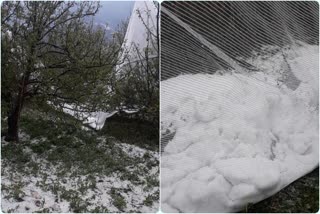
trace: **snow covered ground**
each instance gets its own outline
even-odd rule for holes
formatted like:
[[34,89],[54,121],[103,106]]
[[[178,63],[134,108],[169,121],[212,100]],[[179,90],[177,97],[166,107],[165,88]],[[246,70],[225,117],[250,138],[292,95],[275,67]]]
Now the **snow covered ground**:
[[[180,76],[161,82],[161,133],[175,133],[173,139],[166,145],[161,161],[161,208],[163,212],[234,212],[243,209],[246,205],[260,201],[274,194],[298,178],[313,170],[319,163],[319,137],[318,133],[319,95],[319,47],[297,42],[296,46],[281,49],[270,46],[264,47],[264,54],[256,55],[246,61],[259,68],[261,72],[246,74],[235,71],[221,75],[211,75],[201,74]],[[300,81],[290,82],[290,75],[295,77]]]
[[85,143],[75,137],[68,145],[59,144],[55,145],[46,138],[31,139],[25,134],[19,145],[6,142],[2,139],[1,206],[2,212],[16,212],[20,213],[39,212],[94,212],[156,212],[158,208],[159,189],[158,176],[159,172],[158,153],[127,144],[117,142],[112,138],[100,137],[94,142]]

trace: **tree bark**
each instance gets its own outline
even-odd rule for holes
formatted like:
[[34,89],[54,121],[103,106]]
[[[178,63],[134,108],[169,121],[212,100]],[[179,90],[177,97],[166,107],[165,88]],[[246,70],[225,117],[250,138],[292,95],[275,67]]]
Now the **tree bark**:
[[26,84],[28,81],[30,76],[30,72],[27,72],[27,74],[23,76],[18,96],[14,99],[13,100],[12,107],[8,113],[8,120],[7,118],[8,125],[8,129],[7,134],[5,138],[6,141],[12,141],[19,142],[19,135],[18,137],[19,129],[19,123],[21,110],[22,110],[25,99],[25,94],[27,84]]
[[13,100],[12,107],[8,113],[8,130],[7,134],[5,138],[6,141],[12,141],[19,142],[19,135],[18,137],[19,129],[19,123],[21,110],[22,110],[26,95],[27,87],[31,73],[34,72],[34,67],[35,49],[36,45],[34,42],[31,46],[30,56],[28,59],[27,69],[23,76],[22,77],[21,81],[19,81],[19,91],[18,96],[14,99],[13,97]]
[[6,141],[14,141],[19,142],[19,138],[18,134],[19,130],[19,125],[20,113],[22,108],[23,102],[23,98],[18,98],[13,105],[13,107],[9,113],[7,123],[8,121],[8,131],[5,138]]

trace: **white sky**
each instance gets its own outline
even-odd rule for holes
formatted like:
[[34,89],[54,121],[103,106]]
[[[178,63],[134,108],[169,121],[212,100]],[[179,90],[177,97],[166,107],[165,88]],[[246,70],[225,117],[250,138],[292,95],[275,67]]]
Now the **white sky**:
[[120,20],[124,20],[130,16],[134,5],[134,1],[101,1],[100,3],[102,6],[99,11],[97,15],[95,17],[95,22],[96,22],[100,24],[104,24],[108,23],[111,28],[113,29],[122,21]]

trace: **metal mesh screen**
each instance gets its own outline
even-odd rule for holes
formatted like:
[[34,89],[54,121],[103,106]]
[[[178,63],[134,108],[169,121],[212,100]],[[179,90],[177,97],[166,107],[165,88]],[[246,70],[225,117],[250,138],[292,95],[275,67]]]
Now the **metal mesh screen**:
[[[271,45],[282,46],[293,43],[298,40],[312,44],[318,44],[318,37],[319,33],[318,26],[319,17],[318,10],[318,3],[305,1],[301,2],[291,1],[293,2],[249,2],[162,2],[161,25],[161,79],[163,80],[176,76],[180,74],[205,72],[206,73],[213,73],[222,68],[227,68],[236,66],[229,60],[231,59],[244,68],[250,70],[258,69],[244,61],[237,59],[240,57],[249,57],[253,51],[259,51],[263,45]],[[193,34],[182,26],[181,23],[185,24],[211,44],[215,46],[228,56],[230,59],[226,61],[214,51],[206,46]],[[177,19],[181,21],[179,25]],[[172,17],[176,17],[175,21]]]

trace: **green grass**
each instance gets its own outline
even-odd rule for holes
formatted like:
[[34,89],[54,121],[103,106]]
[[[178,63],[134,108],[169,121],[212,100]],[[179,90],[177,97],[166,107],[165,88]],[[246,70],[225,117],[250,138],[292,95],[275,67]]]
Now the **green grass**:
[[100,173],[107,175],[113,172],[119,171],[123,172],[128,163],[136,164],[138,160],[131,158],[124,152],[120,148],[116,146],[114,140],[107,140],[103,143],[98,139],[98,135],[91,131],[85,131],[80,128],[80,125],[77,129],[73,123],[69,124],[65,122],[54,122],[43,119],[30,117],[23,117],[21,123],[21,130],[28,134],[32,140],[23,140],[18,144],[10,143],[2,149],[2,157],[20,165],[32,163],[29,156],[23,152],[23,148],[29,147],[35,155],[47,157],[45,159],[53,164],[64,163],[63,169],[69,170],[76,165],[79,169],[81,174],[87,174]]
[[99,133],[101,136],[105,135],[112,136],[121,141],[125,143],[136,145],[141,147],[155,151],[158,151],[159,147],[159,137],[158,128],[159,127],[145,121],[134,119],[121,118],[121,119],[106,121],[106,122],[103,128]]
[[113,205],[119,209],[119,211],[123,212],[127,205],[126,206],[126,202],[124,198],[121,194],[120,191],[119,191],[115,188],[111,188],[110,192],[111,198],[112,196],[112,201]]
[[155,202],[153,201],[158,201],[159,199],[158,194],[151,195],[151,194],[147,196],[143,203],[147,206],[153,206],[151,205]]
[[24,200],[22,199],[25,195],[25,194],[22,190],[23,185],[24,187],[24,183],[20,182],[18,182],[11,185],[2,185],[2,191],[6,191],[10,193],[4,197],[8,199],[10,198],[15,199],[13,200],[20,202]]
[[[119,147],[118,142],[127,142],[122,138],[118,140],[105,133],[98,133],[91,130],[87,131],[83,130],[78,122],[67,116],[63,119],[48,120],[48,116],[54,115],[56,113],[45,114],[27,110],[22,116],[20,127],[22,132],[26,133],[30,137],[21,138],[19,143],[8,143],[2,144],[1,154],[2,156],[2,175],[7,177],[11,180],[16,179],[16,174],[25,177],[30,175],[41,179],[37,181],[35,185],[45,191],[51,192],[55,195],[59,195],[56,200],[63,200],[68,201],[72,212],[108,212],[108,207],[99,205],[89,209],[90,203],[97,196],[93,194],[92,198],[83,199],[83,195],[91,191],[95,192],[100,177],[117,175],[122,180],[130,181],[130,185],[145,185],[147,190],[159,186],[157,175],[151,176],[146,176],[149,170],[153,167],[159,165],[158,160],[149,153],[145,153],[142,157],[131,157]],[[126,211],[127,203],[121,193],[129,193],[132,191],[130,187],[126,189],[112,189],[109,193],[112,198],[111,203],[121,212]],[[7,191],[6,196],[15,200],[22,200],[24,193],[21,188],[26,184],[15,183],[8,186],[2,184],[2,191]],[[139,140],[140,146],[151,148],[149,144],[155,139],[140,135],[131,139]],[[76,189],[66,189],[63,185],[71,180],[76,182]],[[50,177],[52,166],[56,169],[55,175],[57,176],[53,182]],[[40,207],[37,212],[51,212],[54,210],[46,208]],[[144,204],[152,206],[151,200],[154,199],[150,196]],[[155,193],[154,198],[160,193]],[[42,164],[37,163],[40,159]],[[132,210],[132,212],[137,212],[137,210]],[[4,169],[10,169],[5,172]],[[120,128],[116,126],[114,129]]]

